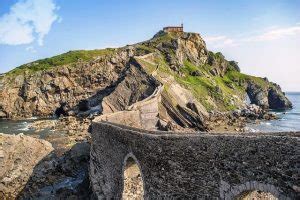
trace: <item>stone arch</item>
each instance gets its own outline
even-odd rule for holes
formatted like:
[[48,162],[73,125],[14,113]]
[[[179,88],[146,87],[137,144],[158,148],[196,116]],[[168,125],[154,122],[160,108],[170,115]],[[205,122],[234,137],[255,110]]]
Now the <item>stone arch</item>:
[[280,200],[272,194],[271,193],[257,190],[253,190],[255,191],[247,191],[243,193],[236,197],[235,196],[235,200]]
[[142,169],[139,162],[135,156],[134,157],[133,153],[130,153],[125,156],[123,163],[122,176],[123,189],[122,190],[122,198],[123,200],[127,200],[131,199],[136,200],[143,199],[145,190],[144,187],[144,180],[143,176]]
[[275,186],[271,184],[267,184],[256,181],[249,181],[245,183],[239,185],[231,186],[227,183],[223,181],[221,181],[221,191],[220,189],[221,194],[220,195],[222,199],[233,199],[238,200],[243,199],[244,196],[252,192],[257,191],[270,194],[276,198],[274,199],[290,199],[290,198],[285,196],[279,192],[279,191]]

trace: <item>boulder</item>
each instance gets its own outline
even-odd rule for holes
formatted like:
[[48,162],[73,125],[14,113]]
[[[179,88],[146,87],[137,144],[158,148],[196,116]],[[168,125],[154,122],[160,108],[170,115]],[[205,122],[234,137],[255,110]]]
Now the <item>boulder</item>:
[[272,109],[281,109],[292,108],[292,104],[284,95],[279,89],[274,87],[275,88],[270,88],[268,92],[268,96],[269,108]]
[[229,63],[234,69],[235,70],[239,72],[240,72],[240,69],[238,65],[238,62],[231,60],[233,61],[229,61]]
[[6,118],[7,116],[7,114],[5,112],[1,111],[0,112],[0,118]]
[[45,157],[53,151],[52,145],[48,142],[44,140],[38,139],[23,135],[24,134],[14,135],[0,134],[0,192],[0,196],[6,199],[15,199],[25,186],[31,175],[36,165]]
[[249,97],[252,104],[255,104],[262,107],[262,108],[267,109],[269,108],[267,92],[266,89],[265,89],[253,82],[250,82],[247,87],[246,91]]
[[217,69],[215,68],[214,68],[210,70],[210,72],[213,76],[217,76],[219,74]]
[[[292,108],[292,104],[285,95],[277,84],[271,83],[269,83],[266,88],[266,86],[262,86],[257,83],[253,82],[249,82],[246,91],[249,97],[252,104],[255,104],[265,109],[285,109]],[[266,82],[267,84],[267,80],[265,80]]]

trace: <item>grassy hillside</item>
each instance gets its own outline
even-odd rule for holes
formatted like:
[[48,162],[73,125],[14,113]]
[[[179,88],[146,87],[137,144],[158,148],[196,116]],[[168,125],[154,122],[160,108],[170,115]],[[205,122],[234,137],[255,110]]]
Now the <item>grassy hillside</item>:
[[[150,53],[156,53],[157,55],[152,62],[146,62],[142,59],[138,61],[146,67],[148,74],[157,71],[162,78],[165,77],[171,76],[182,86],[192,92],[194,96],[208,111],[213,110],[217,107],[220,110],[226,111],[235,109],[242,103],[245,96],[245,83],[252,81],[264,88],[268,87],[268,83],[264,79],[244,74],[239,72],[239,68],[236,62],[232,61],[227,61],[220,51],[219,53],[208,52],[208,59],[206,63],[200,66],[197,66],[185,59],[182,66],[180,66],[179,71],[175,72],[170,68],[167,57],[171,57],[176,58],[175,47],[173,44],[178,35],[170,34],[160,32],[151,39],[135,45],[135,52],[136,56],[149,54]],[[80,61],[90,61],[98,56],[109,55],[116,53],[118,49],[109,49],[97,50],[83,50],[71,51],[49,58],[39,60],[26,64],[20,66],[5,74],[5,76],[12,77],[22,74],[32,74],[39,71],[48,70],[57,67],[67,65],[71,65],[71,66]],[[212,68],[223,69],[222,75],[212,74]],[[165,88],[168,88],[168,82],[166,82]],[[164,47],[163,51],[160,47]]]
[[30,74],[38,71],[47,70],[56,67],[74,63],[78,62],[79,60],[84,61],[88,61],[98,56],[106,55],[114,53],[117,49],[107,48],[109,49],[93,50],[81,50],[71,51],[49,58],[42,59],[26,64],[20,66],[6,73],[7,76],[13,76],[23,74],[26,72]]

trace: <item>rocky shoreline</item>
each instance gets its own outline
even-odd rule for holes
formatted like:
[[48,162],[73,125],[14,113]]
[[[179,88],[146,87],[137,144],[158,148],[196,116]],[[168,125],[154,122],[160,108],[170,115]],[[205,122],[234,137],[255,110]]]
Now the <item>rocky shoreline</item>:
[[88,142],[79,142],[65,150],[65,152],[61,154],[57,154],[56,149],[54,149],[50,143],[44,140],[34,138],[20,134],[18,135],[14,135],[0,134],[0,140],[1,144],[0,149],[1,170],[0,179],[0,196],[6,199],[36,199],[40,198],[52,199],[57,198],[64,199],[68,197],[83,198],[88,198],[91,194],[88,178],[89,148],[90,146]]
[[[25,167],[27,172],[30,168],[33,172],[32,175],[28,174],[26,178],[20,175],[21,171],[14,173],[16,178],[13,183],[19,185],[11,188],[11,183],[2,175],[0,179],[6,189],[3,189],[6,197],[13,198],[18,196],[19,199],[46,197],[50,198],[55,196],[63,198],[67,196],[81,197],[87,197],[92,194],[88,187],[89,181],[88,174],[90,138],[89,127],[92,119],[71,117],[62,117],[56,120],[39,120],[34,122],[29,125],[29,129],[34,129],[38,137],[39,132],[46,129],[50,131],[61,132],[65,134],[48,136],[45,141],[22,135],[8,135],[2,134],[1,139],[2,149],[9,150],[4,144],[11,143],[12,147],[10,152],[5,152],[5,154],[13,153],[13,159],[18,159],[18,149],[15,145],[21,145],[16,140],[24,140],[22,151],[32,148],[32,143],[42,144],[43,148],[48,149],[45,153],[39,150],[38,146],[34,145],[33,152],[26,153],[32,160],[31,162],[25,161],[29,164],[24,165],[24,161],[20,160],[16,167]],[[234,134],[234,132],[243,132],[245,125],[248,121],[267,120],[277,118],[274,115],[269,113],[257,106],[253,105],[249,105],[246,109],[238,110],[228,113],[210,113],[209,122],[207,125],[209,132],[225,132]],[[6,169],[10,166],[4,162],[5,169],[1,171],[11,174],[11,172]],[[19,191],[9,191],[13,188],[20,188]],[[0,152],[0,156],[4,157],[8,156]],[[130,188],[135,187],[129,181]],[[36,156],[42,155],[39,159]],[[193,131],[191,128],[187,130]],[[182,128],[177,131],[182,131]],[[34,157],[29,156],[34,154]]]
[[[89,128],[92,120],[103,120],[143,129],[184,132],[213,132],[233,134],[237,132],[244,132],[246,123],[277,118],[267,109],[293,107],[290,102],[277,84],[270,82],[266,79],[243,74],[235,61],[229,61],[220,53],[214,53],[207,50],[205,42],[198,33],[178,33],[174,34],[166,33],[160,31],[151,39],[140,43],[120,48],[89,51],[84,51],[84,55],[88,55],[88,60],[81,59],[82,51],[72,51],[55,57],[26,64],[0,77],[0,118],[15,119],[56,116],[56,120],[50,119],[38,120],[30,124],[29,128],[35,130],[34,138],[21,135],[1,135],[0,159],[4,160],[0,183],[3,188],[5,198],[33,199],[40,198],[51,199],[55,198],[62,199],[70,198],[79,199],[86,199],[91,197],[89,182],[88,169],[90,156],[90,137]],[[40,133],[45,130],[53,133],[46,136],[44,141],[39,139]],[[64,58],[69,57],[70,62],[65,64],[60,57]],[[247,95],[252,104],[248,105],[244,102]],[[21,167],[30,173],[22,174]],[[36,66],[43,70],[34,71]],[[15,167],[15,171],[11,172],[11,166]],[[130,188],[134,188],[134,184],[129,183]],[[43,69],[45,64],[51,67]],[[12,159],[8,163],[7,158]]]

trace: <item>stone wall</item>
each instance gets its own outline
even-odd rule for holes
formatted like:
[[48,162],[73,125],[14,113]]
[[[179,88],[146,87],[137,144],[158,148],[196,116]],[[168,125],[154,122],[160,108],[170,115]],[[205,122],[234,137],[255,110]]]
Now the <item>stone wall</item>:
[[280,199],[299,199],[299,132],[289,133],[246,133],[242,135],[194,133],[182,135],[171,132],[147,131],[112,124],[105,122],[93,122],[92,127],[92,140],[90,170],[91,183],[94,194],[99,199],[121,198],[123,189],[123,178],[124,162],[130,154],[135,157],[141,170],[144,188],[144,199],[159,199],[163,198],[170,199],[176,198],[187,199],[233,199],[250,190],[258,190],[271,193]]

